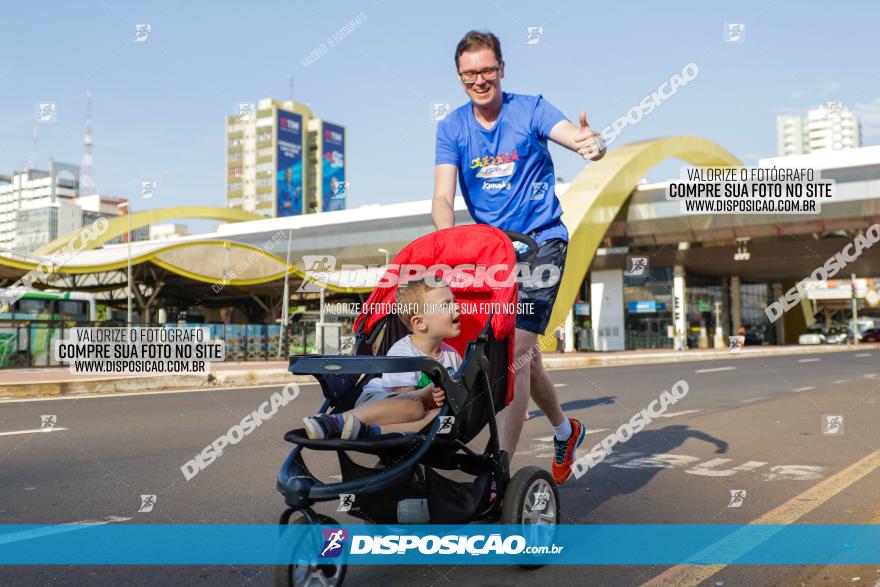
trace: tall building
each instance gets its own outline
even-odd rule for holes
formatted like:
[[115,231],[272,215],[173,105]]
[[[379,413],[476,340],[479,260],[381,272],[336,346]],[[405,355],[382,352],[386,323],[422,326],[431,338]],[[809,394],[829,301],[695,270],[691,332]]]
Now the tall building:
[[778,145],[777,152],[779,156],[786,156],[798,154],[804,154],[809,152],[806,129],[803,117],[796,115],[782,115],[777,117],[777,139]]
[[28,169],[21,171],[14,171],[11,176],[0,175],[0,250],[16,248],[16,221],[18,211],[45,207],[60,202],[71,203],[79,192],[80,167],[75,165],[50,161],[49,170]]
[[[147,225],[142,227],[132,228],[130,233],[132,242],[145,241],[150,239],[150,232],[152,225]],[[121,199],[117,206],[117,216],[126,216],[129,212],[129,202],[125,199]],[[107,241],[108,244],[129,243],[129,233],[124,233],[123,235]],[[133,211],[135,214],[137,211]]]
[[[128,200],[124,198],[119,198],[96,194],[77,197],[76,202],[81,209],[82,226],[93,224],[99,217],[112,218],[122,215],[123,211],[127,209]],[[148,239],[148,231],[141,229],[140,232],[134,230],[133,241]],[[118,244],[124,242],[124,236],[119,236],[109,240],[105,244]]]
[[189,231],[187,225],[176,223],[167,223],[165,224],[160,224],[150,225],[149,230],[149,240],[165,240],[189,235]]
[[226,122],[226,206],[259,213],[267,217],[289,216],[344,209],[348,194],[345,167],[345,127],[320,120],[308,106],[291,101],[280,102],[267,97],[254,105],[241,104],[238,115],[228,116]]
[[81,208],[73,203],[73,199],[60,199],[45,206],[21,209],[16,212],[16,224],[14,248],[19,253],[30,253],[60,236],[75,230],[83,226],[83,213]]
[[[95,194],[74,198],[60,198],[46,205],[21,209],[16,212],[14,251],[22,253],[30,253],[57,238],[84,226],[93,224],[100,216],[109,219],[125,214],[128,204],[126,199]],[[132,241],[149,240],[151,225],[132,230]],[[125,242],[126,235],[110,239],[106,244],[117,244]]]
[[840,150],[861,147],[861,137],[860,124],[857,116],[838,102],[828,102],[822,106],[809,110],[806,116],[793,116],[789,115],[777,117],[777,139],[779,156],[785,156],[803,154],[826,150]]
[[119,206],[127,203],[127,199],[123,198],[119,198],[96,194],[77,197],[75,203],[81,207],[84,212],[90,212],[100,216],[113,217],[120,215]]

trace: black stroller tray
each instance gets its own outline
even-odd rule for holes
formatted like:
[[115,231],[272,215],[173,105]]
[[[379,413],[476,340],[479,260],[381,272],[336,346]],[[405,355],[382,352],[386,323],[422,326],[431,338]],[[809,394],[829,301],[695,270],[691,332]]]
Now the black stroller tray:
[[335,451],[348,450],[369,454],[378,455],[384,451],[391,450],[402,450],[414,448],[425,440],[425,435],[418,433],[398,433],[386,434],[366,440],[347,440],[338,438],[328,439],[309,439],[304,428],[290,430],[284,436],[285,441],[315,450]]

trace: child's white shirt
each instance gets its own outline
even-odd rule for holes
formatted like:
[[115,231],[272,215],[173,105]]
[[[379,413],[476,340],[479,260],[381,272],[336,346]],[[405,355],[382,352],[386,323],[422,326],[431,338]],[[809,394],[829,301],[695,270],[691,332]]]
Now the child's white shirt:
[[[384,388],[405,387],[415,387],[421,376],[421,372],[403,372],[401,373],[384,373],[381,378],[374,378],[366,384],[364,392],[369,391],[371,387],[375,388],[380,385]],[[435,359],[451,373],[457,372],[462,362],[462,358],[456,350],[444,342],[440,342],[440,357],[429,357]],[[412,343],[411,334],[397,341],[389,350],[386,356],[410,356],[417,357],[428,356]]]

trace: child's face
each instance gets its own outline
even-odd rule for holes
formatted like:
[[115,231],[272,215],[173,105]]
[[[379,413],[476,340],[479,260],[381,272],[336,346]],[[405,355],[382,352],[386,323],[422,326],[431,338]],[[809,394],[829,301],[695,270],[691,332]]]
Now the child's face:
[[452,293],[448,287],[436,287],[429,290],[424,297],[424,312],[414,315],[412,322],[414,331],[437,338],[452,338],[458,336],[461,331],[458,306]]

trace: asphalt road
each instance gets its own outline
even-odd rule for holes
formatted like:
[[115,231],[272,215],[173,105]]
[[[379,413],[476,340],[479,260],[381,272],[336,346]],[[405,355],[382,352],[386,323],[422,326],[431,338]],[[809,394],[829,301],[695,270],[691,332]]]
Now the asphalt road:
[[[597,468],[559,488],[564,523],[747,523],[757,520],[785,523],[880,523],[880,467],[864,465],[880,462],[880,350],[810,355],[552,371],[552,377],[566,412],[587,423],[586,447],[593,445],[681,378],[688,383],[689,393],[663,416],[619,448]],[[318,386],[302,386],[302,394],[189,482],[179,470],[182,465],[280,388],[165,393],[0,402],[0,524],[106,521],[113,523],[274,523],[284,506],[274,487],[275,476],[290,447],[281,436],[320,405]],[[880,579],[880,567],[732,566],[693,573],[693,569],[639,566],[549,566],[532,572],[508,567],[350,567],[346,585],[461,586],[640,585],[659,576],[674,585],[876,585]],[[197,566],[154,567],[0,566],[0,585],[271,585],[271,570],[265,567]],[[552,456],[551,429],[545,417],[536,411],[526,425],[512,468],[533,464],[549,468]],[[339,473],[334,459],[308,460],[317,474],[327,478]],[[843,434],[822,434],[823,415],[843,415]],[[55,416],[55,432],[21,432],[40,428],[43,415]],[[157,495],[153,512],[139,512],[142,494]],[[740,507],[731,507],[731,490],[747,491]],[[335,512],[335,504],[317,508],[343,522],[355,522]]]

